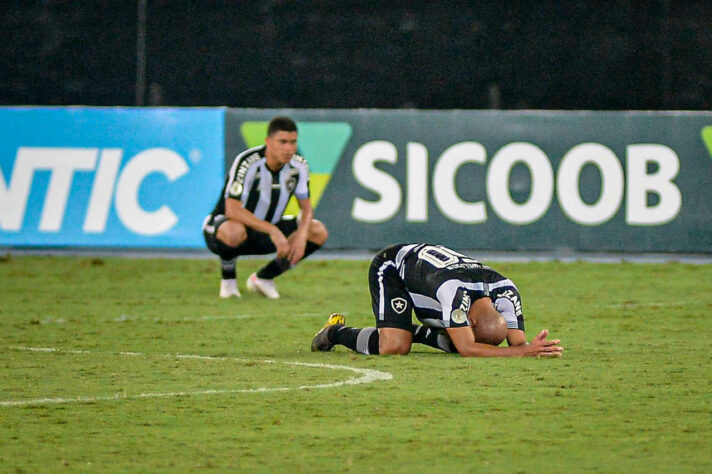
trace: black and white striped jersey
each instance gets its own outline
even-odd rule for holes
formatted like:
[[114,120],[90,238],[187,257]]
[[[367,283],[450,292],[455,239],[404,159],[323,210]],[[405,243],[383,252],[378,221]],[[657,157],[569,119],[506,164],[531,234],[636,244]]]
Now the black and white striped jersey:
[[258,218],[274,224],[280,220],[292,194],[298,199],[304,199],[309,198],[309,170],[306,160],[301,156],[295,154],[291,160],[281,170],[274,172],[267,168],[265,154],[265,144],[247,150],[237,155],[231,166],[219,199],[212,213],[213,217],[225,214],[225,199],[232,198],[241,201],[245,209],[251,212]]
[[524,330],[524,322],[520,295],[515,284],[488,266],[474,259],[440,245],[418,244],[406,244],[398,247],[393,263],[412,300],[416,315],[423,324],[435,327],[449,327],[460,320],[469,310],[471,303],[478,298],[489,296],[497,309],[505,318],[508,328]]

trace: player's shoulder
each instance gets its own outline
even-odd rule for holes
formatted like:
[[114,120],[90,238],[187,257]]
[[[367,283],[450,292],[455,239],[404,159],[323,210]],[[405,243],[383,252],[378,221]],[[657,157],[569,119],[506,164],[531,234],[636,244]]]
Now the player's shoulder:
[[264,158],[264,145],[256,147],[250,148],[238,154],[234,159],[229,169],[227,180],[231,181],[236,179],[241,181],[244,180],[250,168]]
[[240,153],[235,157],[233,161],[233,165],[242,166],[248,165],[253,163],[265,157],[264,156],[265,145],[261,145],[259,146],[250,148]]
[[291,165],[297,168],[303,168],[307,170],[309,169],[309,166],[307,161],[305,157],[299,154],[295,154],[292,158],[290,162]]

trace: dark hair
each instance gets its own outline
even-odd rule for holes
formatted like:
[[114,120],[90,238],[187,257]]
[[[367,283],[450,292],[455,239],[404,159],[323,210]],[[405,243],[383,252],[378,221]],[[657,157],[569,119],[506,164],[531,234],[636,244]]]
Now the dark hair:
[[267,135],[269,136],[279,131],[293,132],[297,132],[297,127],[295,122],[291,119],[285,116],[278,116],[271,120],[268,126],[268,131]]

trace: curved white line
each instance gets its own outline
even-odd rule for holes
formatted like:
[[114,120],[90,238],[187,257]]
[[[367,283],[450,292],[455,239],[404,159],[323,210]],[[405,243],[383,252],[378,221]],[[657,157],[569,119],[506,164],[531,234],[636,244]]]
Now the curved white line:
[[[343,381],[311,385],[303,385],[292,387],[275,387],[271,388],[263,387],[251,389],[212,389],[196,391],[161,392],[151,392],[132,395],[118,394],[110,396],[79,397],[67,398],[43,398],[23,400],[12,400],[0,401],[0,406],[7,407],[48,404],[85,403],[126,399],[165,398],[187,396],[225,394],[275,392],[282,392],[298,390],[330,388],[340,386],[355,385],[393,379],[392,374],[371,369],[365,369],[339,365],[290,361],[259,360],[256,362],[269,363],[280,363],[288,365],[331,369],[332,370],[347,370],[360,374],[360,377],[353,377]],[[97,354],[101,353],[127,356],[150,357],[148,356],[162,357],[253,362],[253,359],[212,356],[206,356],[194,354],[150,354],[134,352],[110,352],[75,350],[65,350],[53,348],[12,347],[16,350],[36,352],[50,352],[76,354]]]
[[[259,315],[251,314],[212,315],[187,316],[175,319],[158,317],[142,316],[136,316],[128,314],[122,314],[117,317],[108,319],[98,319],[97,322],[110,323],[118,323],[142,321],[155,322],[198,322],[209,321],[232,320],[238,320],[264,317]],[[40,321],[41,324],[64,324],[68,321],[64,318],[55,318],[47,317]],[[289,315],[291,317],[322,317],[325,313],[297,313]]]

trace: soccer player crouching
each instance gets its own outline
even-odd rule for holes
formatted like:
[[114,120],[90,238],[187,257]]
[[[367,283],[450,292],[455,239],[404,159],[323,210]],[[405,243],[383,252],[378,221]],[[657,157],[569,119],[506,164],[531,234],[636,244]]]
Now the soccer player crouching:
[[[314,218],[309,193],[309,170],[305,159],[297,153],[297,128],[295,122],[286,117],[276,117],[270,121],[264,145],[249,149],[237,155],[232,164],[218,201],[214,209],[204,222],[203,233],[208,248],[221,259],[221,278],[220,298],[240,297],[237,282],[236,260],[239,255],[262,255],[276,252],[276,257],[259,271],[250,275],[246,283],[247,289],[273,299],[280,297],[273,280],[322,246],[327,239],[328,233],[324,224]],[[299,216],[283,216],[284,211],[292,194],[296,197],[300,208]]]

